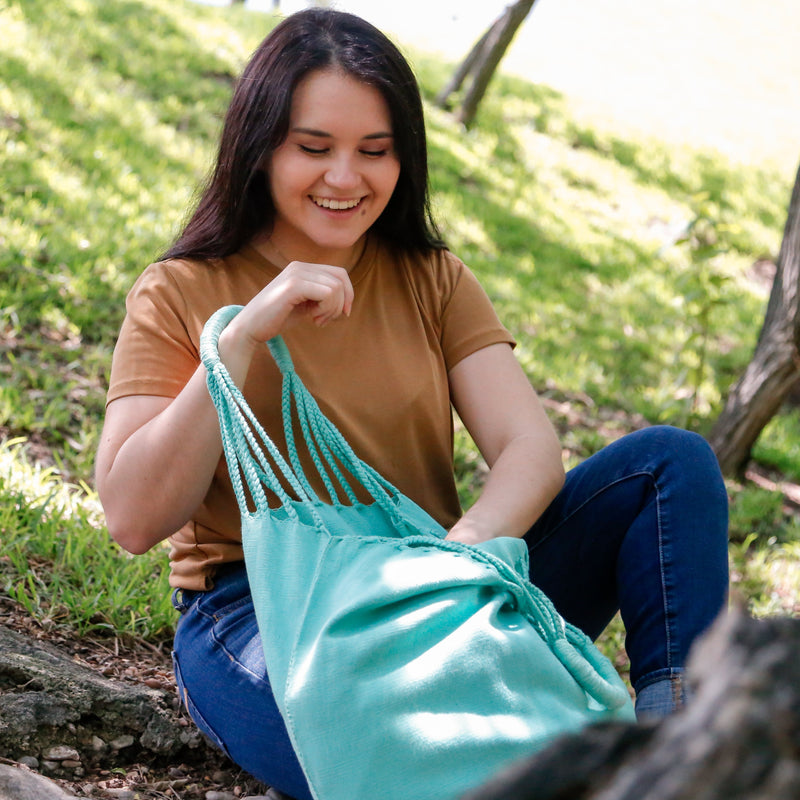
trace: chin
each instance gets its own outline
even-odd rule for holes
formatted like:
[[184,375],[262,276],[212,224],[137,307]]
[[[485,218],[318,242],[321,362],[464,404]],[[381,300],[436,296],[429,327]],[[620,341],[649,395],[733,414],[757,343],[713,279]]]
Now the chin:
[[315,245],[320,249],[325,250],[346,250],[355,247],[362,239],[366,233],[365,231],[353,236],[343,237],[332,237],[328,239],[320,239],[314,240]]

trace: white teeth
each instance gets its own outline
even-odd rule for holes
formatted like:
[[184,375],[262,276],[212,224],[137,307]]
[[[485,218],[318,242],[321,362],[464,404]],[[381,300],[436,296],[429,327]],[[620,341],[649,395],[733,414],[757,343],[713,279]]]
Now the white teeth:
[[345,210],[353,208],[359,204],[362,199],[348,200],[339,200],[317,197],[313,198],[314,203],[321,207],[333,210]]

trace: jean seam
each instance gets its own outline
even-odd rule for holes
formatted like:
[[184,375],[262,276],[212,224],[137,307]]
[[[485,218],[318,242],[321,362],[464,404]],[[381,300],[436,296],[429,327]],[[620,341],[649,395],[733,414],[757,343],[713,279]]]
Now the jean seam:
[[554,526],[552,530],[547,536],[540,539],[530,546],[528,550],[533,550],[540,544],[550,539],[559,530],[570,520],[598,497],[619,484],[631,479],[644,476],[649,478],[657,488],[657,484],[652,472],[643,470],[640,470],[618,478],[602,487],[586,498],[584,502],[573,510],[570,514],[559,521],[558,525]]
[[661,583],[661,592],[664,617],[666,655],[667,668],[672,670],[673,661],[672,646],[671,615],[671,607],[665,572],[665,547],[663,531],[661,500],[661,491],[657,479],[651,474],[651,479],[656,492],[656,514],[658,538],[659,571]]
[[221,638],[217,636],[215,629],[216,624],[226,617],[233,611],[248,603],[252,604],[252,598],[250,596],[240,598],[224,606],[213,613],[209,613],[198,604],[195,607],[195,612],[212,621],[209,631],[209,635],[216,645],[226,654],[229,659],[245,672],[260,681],[263,680],[262,677],[250,669],[240,661],[236,655],[229,649]]
[[248,596],[240,597],[230,602],[211,612],[204,608],[202,601],[197,604],[196,608],[198,612],[207,618],[217,622],[223,619],[231,613],[251,601],[249,594]]
[[209,724],[204,715],[190,695],[184,681],[177,653],[172,652],[173,670],[178,688],[179,699],[197,728],[207,738],[223,753],[230,758],[230,754],[226,745],[213,727]]

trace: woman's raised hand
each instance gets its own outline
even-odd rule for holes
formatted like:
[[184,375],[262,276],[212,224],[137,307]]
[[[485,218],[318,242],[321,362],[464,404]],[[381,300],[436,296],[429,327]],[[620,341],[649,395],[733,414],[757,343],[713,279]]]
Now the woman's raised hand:
[[287,265],[275,279],[253,298],[243,312],[253,320],[247,325],[251,335],[256,341],[265,342],[303,318],[307,318],[320,327],[342,316],[349,316],[352,306],[354,294],[348,273],[344,268],[328,265],[294,261]]
[[[271,303],[275,297],[279,303],[275,308],[275,321],[282,321],[281,329],[287,327],[303,317],[308,317],[316,326],[321,327],[342,316],[349,316],[352,306],[354,295],[353,288],[347,271],[343,268],[328,265],[294,261],[290,263],[273,282],[266,287],[253,301],[261,301],[261,295],[267,295],[266,303]],[[273,336],[282,331],[278,330]]]
[[295,261],[288,264],[281,273],[253,298],[226,328],[220,339],[220,351],[224,361],[226,353],[233,355],[231,348],[245,347],[251,351],[303,319],[307,319],[320,328],[334,320],[349,316],[352,308],[354,292],[348,273],[344,268],[328,265]]
[[[217,415],[207,391],[205,371],[201,366],[177,397],[132,396],[119,398],[109,404],[97,460],[96,478],[111,535],[130,552],[143,552],[185,524],[205,497],[222,451]],[[336,266],[292,262],[245,306],[220,335],[219,354],[234,381],[243,387],[256,348],[304,318],[319,326],[350,314],[354,293],[347,271]]]

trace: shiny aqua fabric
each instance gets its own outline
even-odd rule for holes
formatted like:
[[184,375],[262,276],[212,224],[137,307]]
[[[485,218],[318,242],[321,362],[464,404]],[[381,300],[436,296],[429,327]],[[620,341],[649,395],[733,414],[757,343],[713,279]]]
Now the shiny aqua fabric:
[[[268,344],[283,374],[283,414],[288,453],[282,456],[255,419],[218,358],[216,346],[220,331],[240,307],[223,308],[207,323],[200,346],[211,394],[218,411],[226,457],[242,515],[243,549],[271,686],[314,796],[320,800],[454,800],[516,760],[528,756],[558,735],[604,718],[634,719],[627,690],[612,666],[580,631],[564,622],[544,595],[528,581],[528,552],[523,540],[503,537],[475,546],[446,541],[444,528],[357,458],[299,381],[282,339]],[[315,494],[300,467],[294,429],[299,430],[329,493],[324,500]],[[365,505],[356,501],[352,483],[363,484],[375,501]],[[279,499],[281,508],[270,508],[268,492]]]

